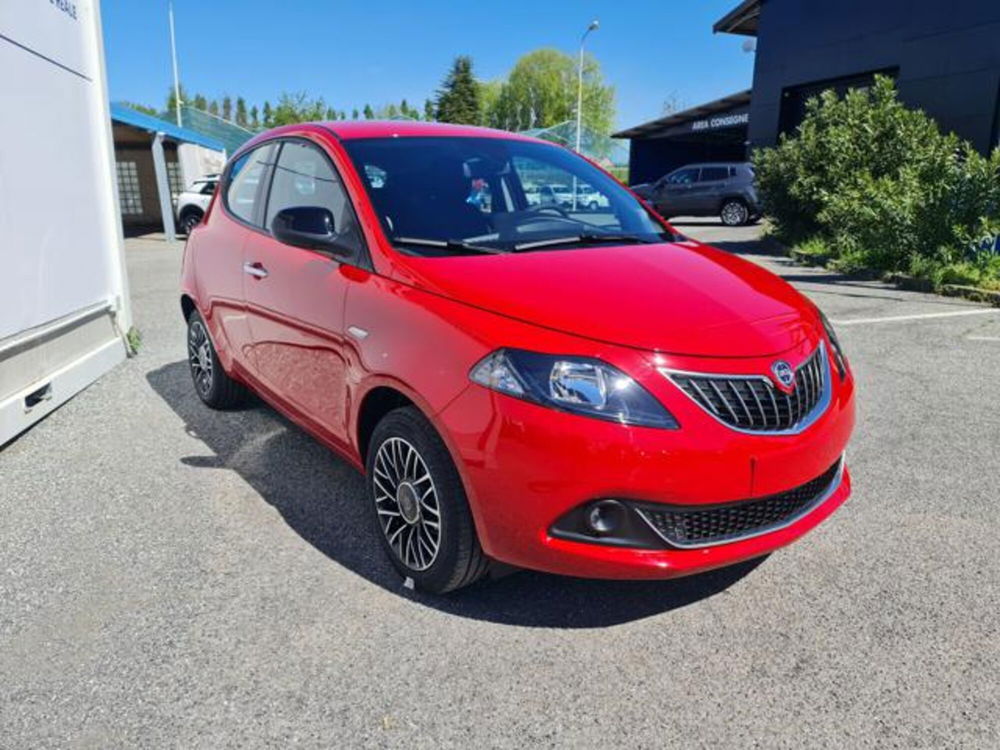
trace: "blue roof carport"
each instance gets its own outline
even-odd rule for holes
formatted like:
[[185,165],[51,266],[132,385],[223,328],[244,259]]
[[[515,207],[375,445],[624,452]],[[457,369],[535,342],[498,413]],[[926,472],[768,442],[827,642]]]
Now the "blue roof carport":
[[159,202],[162,215],[164,232],[168,241],[173,241],[176,237],[172,200],[163,146],[164,139],[179,143],[189,143],[225,154],[225,147],[222,142],[156,117],[140,112],[120,103],[110,103],[110,118],[113,123],[125,125],[150,134],[152,156],[156,179]]

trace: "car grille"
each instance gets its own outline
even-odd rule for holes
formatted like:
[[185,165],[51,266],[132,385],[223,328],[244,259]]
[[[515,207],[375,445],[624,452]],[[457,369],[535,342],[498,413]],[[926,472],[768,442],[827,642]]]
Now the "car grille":
[[795,388],[789,393],[782,392],[765,376],[733,376],[668,372],[669,377],[693,400],[722,422],[741,430],[757,432],[781,432],[793,430],[811,415],[826,394],[828,386],[828,370],[825,359],[825,348],[821,345],[795,372]]
[[661,537],[671,545],[679,547],[702,547],[758,535],[789,524],[810,510],[828,494],[839,482],[842,459],[838,461],[819,477],[789,491],[754,500],[749,500],[718,506],[687,509],[644,506],[637,508],[638,512]]

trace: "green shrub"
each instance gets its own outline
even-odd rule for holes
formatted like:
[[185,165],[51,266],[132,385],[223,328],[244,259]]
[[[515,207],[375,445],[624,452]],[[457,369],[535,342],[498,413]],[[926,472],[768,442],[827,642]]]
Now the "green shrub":
[[907,109],[898,101],[892,79],[879,76],[869,90],[851,90],[841,97],[831,90],[809,101],[804,121],[793,137],[782,136],[778,146],[754,153],[760,197],[776,236],[787,244],[822,243],[836,266],[846,270],[919,271],[930,279],[931,268],[944,270],[934,276],[972,278],[973,268],[981,281],[997,277],[997,262],[975,256],[971,248],[991,231],[1000,232],[1000,148],[986,158],[952,134],[942,134],[934,121],[920,111]]

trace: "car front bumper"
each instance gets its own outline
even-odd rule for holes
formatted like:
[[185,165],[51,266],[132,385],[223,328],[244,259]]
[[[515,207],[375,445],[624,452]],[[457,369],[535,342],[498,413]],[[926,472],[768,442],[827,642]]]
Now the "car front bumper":
[[658,538],[655,545],[629,546],[570,538],[552,527],[573,510],[599,499],[616,499],[635,506],[692,509],[747,502],[785,492],[815,480],[841,460],[854,425],[854,385],[851,376],[834,387],[831,400],[823,414],[799,435],[766,435],[742,433],[718,422],[664,380],[658,397],[682,423],[678,430],[631,427],[549,409],[472,385],[436,417],[464,480],[481,543],[489,556],[516,566],[572,576],[627,579],[666,578],[696,573],[762,556],[797,539],[824,520],[851,495],[851,476],[845,464],[822,497],[788,522],[758,534],[693,548],[680,548]]

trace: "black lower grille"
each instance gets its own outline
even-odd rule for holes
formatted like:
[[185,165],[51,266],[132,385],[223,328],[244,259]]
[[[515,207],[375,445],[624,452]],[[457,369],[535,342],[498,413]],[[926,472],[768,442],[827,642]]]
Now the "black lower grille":
[[639,507],[638,511],[668,543],[678,546],[701,546],[720,543],[755,534],[794,518],[810,507],[831,485],[839,475],[840,465],[840,460],[819,477],[788,491],[762,498],[723,505],[688,509],[671,508]]
[[818,406],[827,386],[824,348],[820,346],[795,372],[795,385],[789,394],[777,389],[768,378],[761,376],[734,376],[682,373],[672,372],[669,377],[690,397],[718,419],[739,429],[757,432],[774,432],[794,429]]

